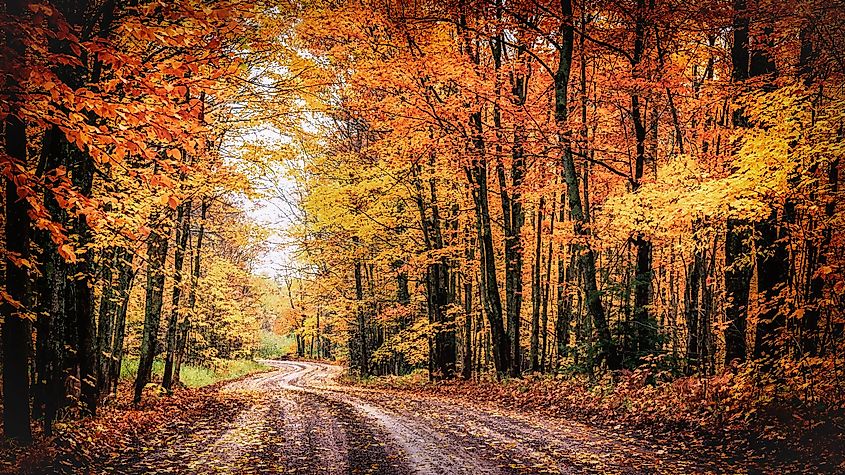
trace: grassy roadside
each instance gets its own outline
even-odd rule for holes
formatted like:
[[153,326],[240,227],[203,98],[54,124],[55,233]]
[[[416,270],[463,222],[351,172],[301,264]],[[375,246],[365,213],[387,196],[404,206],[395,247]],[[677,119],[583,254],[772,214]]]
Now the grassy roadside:
[[[197,388],[207,386],[222,381],[239,378],[248,374],[266,370],[267,366],[252,360],[218,360],[214,367],[183,365],[180,372],[180,380],[187,388]],[[120,376],[120,380],[134,380],[137,373],[138,363],[138,358],[125,358],[122,363]],[[160,379],[163,373],[164,361],[156,360],[153,365],[153,380]]]

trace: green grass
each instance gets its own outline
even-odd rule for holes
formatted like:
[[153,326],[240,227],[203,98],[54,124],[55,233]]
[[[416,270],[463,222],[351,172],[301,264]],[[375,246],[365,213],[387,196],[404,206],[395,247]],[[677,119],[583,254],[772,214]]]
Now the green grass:
[[261,331],[260,336],[260,345],[258,351],[258,357],[265,359],[279,359],[284,358],[295,352],[295,339],[289,335],[279,335],[275,333],[267,331]]
[[[247,374],[267,369],[267,366],[251,360],[218,360],[215,368],[202,366],[182,365],[180,373],[180,381],[189,388],[196,388],[206,386],[220,381],[238,378]],[[121,368],[120,379],[133,380],[137,373],[139,359],[130,357],[123,360]],[[156,359],[153,364],[153,380],[160,380],[163,373],[164,362]]]

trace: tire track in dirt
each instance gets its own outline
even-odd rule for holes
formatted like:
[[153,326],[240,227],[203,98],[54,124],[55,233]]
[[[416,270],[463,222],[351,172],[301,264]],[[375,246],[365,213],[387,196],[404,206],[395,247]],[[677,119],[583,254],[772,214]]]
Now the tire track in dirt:
[[292,473],[330,475],[353,474],[398,475],[464,475],[613,473],[703,473],[699,468],[626,437],[567,420],[549,419],[420,394],[349,387],[337,382],[344,368],[315,362],[284,361],[262,361],[275,370],[223,385],[209,411],[187,420],[176,420],[151,435],[151,443],[138,453],[114,459],[104,472],[116,473],[222,473],[253,474]]
[[615,473],[624,474],[649,473],[700,473],[706,471],[687,460],[676,459],[662,450],[655,450],[635,439],[568,420],[530,417],[526,415],[428,396],[349,387],[338,384],[336,379],[343,371],[342,367],[310,362],[264,362],[289,373],[279,378],[285,390],[306,392],[346,404],[364,415],[386,432],[407,458],[407,464],[417,474],[476,474],[516,473],[525,474]]

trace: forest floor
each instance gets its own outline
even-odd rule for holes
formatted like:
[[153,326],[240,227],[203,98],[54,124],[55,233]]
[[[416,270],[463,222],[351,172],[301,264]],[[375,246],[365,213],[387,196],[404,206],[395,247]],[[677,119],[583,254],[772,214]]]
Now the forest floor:
[[262,361],[270,370],[204,388],[177,391],[174,397],[150,393],[140,408],[117,401],[96,418],[59,426],[58,435],[29,451],[30,460],[18,458],[17,466],[20,473],[226,473],[249,474],[291,473],[302,474],[459,474],[704,473],[820,473],[818,460],[805,459],[798,465],[783,465],[758,451],[727,453],[725,444],[690,446],[681,432],[675,437],[661,437],[619,426],[584,421],[575,416],[547,414],[534,408],[510,406],[476,397],[468,398],[423,389],[362,386],[345,381],[343,367],[308,361]]
[[570,420],[544,417],[430,395],[350,386],[339,383],[342,367],[313,362],[291,361],[271,361],[274,370],[220,386],[212,411],[192,411],[192,417],[177,417],[142,438],[133,450],[123,450],[98,462],[94,470],[101,473],[214,473],[396,474],[683,473],[721,472],[725,468],[702,457],[688,457],[668,447]]

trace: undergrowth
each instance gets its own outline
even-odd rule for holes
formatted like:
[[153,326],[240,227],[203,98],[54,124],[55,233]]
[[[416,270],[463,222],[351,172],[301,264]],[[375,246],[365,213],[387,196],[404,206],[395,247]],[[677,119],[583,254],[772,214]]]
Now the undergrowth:
[[[206,366],[182,365],[180,373],[180,382],[188,388],[197,388],[207,386],[225,380],[238,378],[245,375],[267,369],[267,366],[252,360],[216,360],[212,365]],[[120,378],[124,380],[133,380],[137,374],[138,358],[124,358],[121,367]],[[160,379],[163,373],[164,362],[160,360],[155,360],[152,371],[154,380]]]

